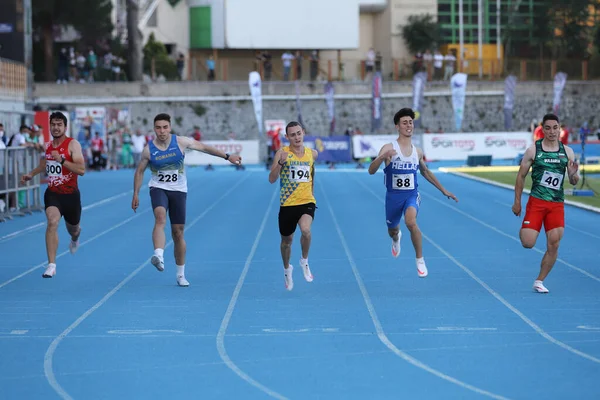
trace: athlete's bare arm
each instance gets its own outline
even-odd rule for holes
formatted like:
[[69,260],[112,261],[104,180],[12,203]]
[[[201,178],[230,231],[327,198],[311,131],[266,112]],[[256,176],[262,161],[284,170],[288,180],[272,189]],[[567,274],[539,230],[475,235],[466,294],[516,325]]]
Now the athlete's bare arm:
[[392,143],[388,143],[381,148],[379,153],[377,157],[373,160],[369,166],[368,170],[371,175],[375,174],[378,170],[384,161],[386,166],[390,163],[393,156],[397,154],[393,147]]
[[535,155],[535,144],[527,149],[525,153],[521,162],[519,170],[517,174],[515,186],[515,194],[514,203],[512,207],[512,211],[516,216],[520,216],[522,207],[521,206],[521,198],[523,190],[526,177],[533,163]]
[[575,155],[573,150],[569,146],[564,146],[569,161],[568,164],[567,169],[569,181],[571,185],[577,185],[579,178],[578,169],[579,165],[575,160]]
[[445,196],[454,200],[458,202],[457,197],[452,193],[445,189],[443,185],[439,182],[437,178],[433,173],[428,167],[424,161],[423,157],[423,153],[421,149],[417,147],[417,151],[419,159],[419,169],[421,174],[426,180],[432,184]]
[[288,153],[283,151],[283,149],[279,149],[275,154],[273,158],[273,162],[270,170],[269,177],[269,181],[271,184],[276,182],[278,180],[280,172],[288,156]]
[[[72,172],[82,177],[85,173],[85,161],[80,143],[76,140],[72,140],[69,144],[69,152],[73,161],[65,161],[62,167],[65,167]],[[62,161],[60,159],[56,161]],[[54,152],[52,154],[54,157]]]
[[33,169],[29,174],[26,174],[21,177],[21,183],[23,184],[28,181],[29,181],[35,176],[45,171],[46,167],[46,160],[45,155],[43,155],[38,166]]
[[[225,159],[228,158],[226,154],[212,146],[207,145],[203,143],[188,137],[179,137],[178,135],[177,140],[179,145],[185,149],[190,149],[202,152],[213,156],[218,157]],[[238,155],[230,155],[228,159],[230,163],[238,165],[241,164],[241,157]]]
[[136,169],[134,176],[134,189],[132,203],[132,208],[135,212],[139,205],[139,193],[143,180],[144,173],[148,165],[150,158],[149,150],[149,146],[146,144],[142,152],[140,161]]

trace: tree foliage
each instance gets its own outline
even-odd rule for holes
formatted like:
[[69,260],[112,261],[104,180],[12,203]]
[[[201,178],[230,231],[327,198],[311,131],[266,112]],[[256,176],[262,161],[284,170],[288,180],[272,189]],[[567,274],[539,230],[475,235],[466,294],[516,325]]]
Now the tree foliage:
[[415,54],[419,52],[423,52],[428,49],[433,50],[440,42],[440,38],[441,38],[439,26],[436,21],[434,16],[427,14],[421,15],[412,15],[408,17],[408,23],[400,28],[401,34],[411,54]]
[[72,26],[81,36],[79,47],[94,46],[98,41],[110,38],[113,28],[111,20],[112,4],[111,0],[32,0],[32,21],[35,35],[43,41],[45,70],[46,79],[53,79],[54,73],[54,38],[55,34],[61,26]]
[[149,36],[148,40],[143,49],[143,67],[144,73],[151,75],[152,69],[152,60],[154,60],[155,72],[157,77],[161,75],[168,79],[177,79],[178,73],[175,61],[170,57],[164,44],[156,40],[153,33]]

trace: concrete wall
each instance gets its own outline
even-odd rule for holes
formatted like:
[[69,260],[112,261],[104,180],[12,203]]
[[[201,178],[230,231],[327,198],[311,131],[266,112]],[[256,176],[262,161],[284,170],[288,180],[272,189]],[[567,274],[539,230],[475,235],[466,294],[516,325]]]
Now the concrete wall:
[[[223,138],[233,131],[239,139],[257,136],[257,128],[247,82],[235,85],[206,84],[195,87],[187,84],[141,85],[37,85],[35,93],[41,105],[61,104],[71,107],[81,104],[117,103],[131,106],[134,128],[151,129],[152,118],[159,112],[167,112],[173,115],[175,130],[189,132],[195,125],[200,126],[206,138]],[[503,110],[504,99],[503,83],[469,82],[467,89],[463,132],[504,131]],[[341,135],[348,126],[358,127],[366,134],[370,133],[370,86],[366,84],[336,84],[336,111],[337,133]],[[593,119],[600,109],[600,82],[569,82],[564,90],[560,116],[567,125],[579,127],[583,121],[589,120],[592,127],[600,126],[600,118]],[[533,119],[538,119],[551,110],[553,95],[553,82],[521,83],[517,85],[514,113],[514,130],[526,130]],[[429,85],[426,91],[424,108],[422,114],[424,127],[434,131],[454,132],[452,105],[448,85]],[[293,84],[264,84],[263,119],[284,119],[288,121],[297,118]],[[309,132],[316,134],[328,134],[327,111],[322,84],[312,88],[305,83],[302,87],[302,115]],[[412,106],[411,85],[406,83],[386,82],[383,89],[384,132],[393,132],[392,119],[394,113],[400,108]],[[157,97],[170,95],[179,97],[168,99]]]

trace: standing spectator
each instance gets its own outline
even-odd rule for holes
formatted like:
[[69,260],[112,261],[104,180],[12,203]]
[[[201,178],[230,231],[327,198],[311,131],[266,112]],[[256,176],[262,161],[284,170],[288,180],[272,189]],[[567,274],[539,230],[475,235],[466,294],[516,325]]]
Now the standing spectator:
[[444,60],[444,56],[441,54],[439,50],[435,50],[433,58],[434,75],[434,79],[438,80],[442,78],[442,69]]
[[180,52],[177,60],[176,63],[179,78],[182,82],[184,79],[184,75],[183,75],[185,64],[185,56],[181,53]]
[[283,68],[283,80],[288,82],[290,73],[291,70],[292,60],[294,60],[294,56],[288,51],[287,51],[282,54],[281,60],[282,58]]
[[119,166],[119,159],[118,154],[120,131],[114,131],[109,133],[107,137],[108,164],[108,168],[116,170]]
[[104,141],[100,136],[99,132],[95,132],[95,137],[91,140],[92,162],[92,167],[96,169],[101,169],[104,164],[103,160],[102,155],[104,148]]
[[365,70],[366,72],[365,79],[370,79],[370,75],[373,73],[375,65],[376,54],[375,49],[371,47],[368,51],[365,63]]
[[315,81],[318,75],[319,67],[319,56],[318,51],[314,50],[313,50],[310,56],[310,77],[311,81]]
[[272,71],[272,57],[268,51],[264,51],[261,56],[261,59],[263,63],[264,73],[264,78],[265,80],[269,80],[271,79]]
[[132,137],[127,127],[122,134],[122,165],[126,168],[131,168],[133,164],[132,145]]
[[1,122],[0,124],[0,142],[6,146],[7,142],[7,137],[5,133],[3,124]]
[[69,57],[67,53],[67,48],[62,48],[59,55],[58,64],[58,76],[57,83],[59,84],[63,83],[67,83],[69,79],[69,75],[68,71],[69,67]]
[[208,80],[210,81],[214,81],[215,79],[215,61],[212,55],[210,55],[206,62],[206,66],[208,73]]
[[98,64],[97,57],[93,49],[91,48],[90,47],[88,54],[86,62],[87,62],[87,66],[88,82],[94,82],[95,80],[95,75],[97,68]]
[[451,79],[454,73],[456,61],[455,51],[453,48],[444,58],[445,63],[444,78],[445,81]]
[[295,57],[296,67],[296,80],[301,80],[302,78],[302,70],[303,56],[301,51],[296,51]]
[[141,159],[141,155],[144,148],[147,142],[145,137],[142,133],[140,129],[136,130],[136,135],[132,136],[131,141],[132,139],[132,151],[133,157],[134,167],[137,167]]

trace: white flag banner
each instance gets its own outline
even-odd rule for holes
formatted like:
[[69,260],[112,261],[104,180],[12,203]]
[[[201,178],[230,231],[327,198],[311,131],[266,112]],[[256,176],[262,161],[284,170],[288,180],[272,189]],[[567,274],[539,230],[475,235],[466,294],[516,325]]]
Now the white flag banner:
[[559,72],[555,75],[554,82],[554,90],[553,107],[553,111],[557,116],[559,111],[561,100],[562,93],[564,89],[566,82],[567,78],[567,74],[563,72]]
[[451,86],[452,102],[454,114],[455,122],[455,126],[457,131],[462,131],[462,124],[464,113],[465,98],[466,94],[467,78],[467,74],[461,73],[457,73],[452,76],[450,84]]
[[261,77],[259,73],[255,71],[249,73],[249,83],[250,91],[254,108],[255,115],[260,135],[263,133],[263,127],[262,104],[262,90]]

